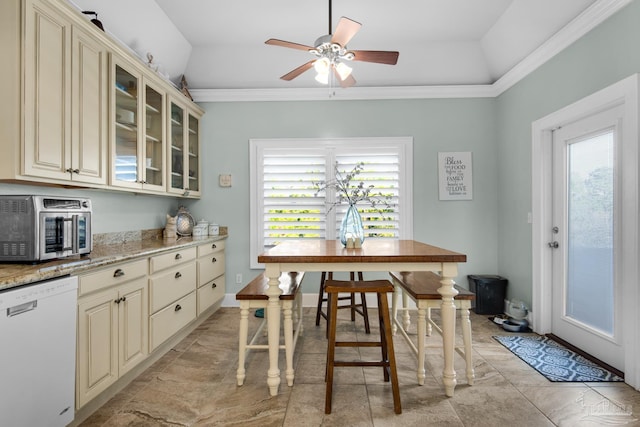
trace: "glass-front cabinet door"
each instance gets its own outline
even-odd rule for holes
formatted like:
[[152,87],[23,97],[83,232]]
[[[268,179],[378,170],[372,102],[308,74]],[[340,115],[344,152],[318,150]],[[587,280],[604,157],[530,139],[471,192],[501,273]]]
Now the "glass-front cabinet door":
[[144,171],[143,182],[143,188],[148,189],[156,189],[160,191],[165,191],[165,130],[164,121],[165,99],[164,92],[154,88],[151,84],[145,82],[145,112],[144,116],[145,120],[144,133],[144,162],[142,170]]
[[139,147],[140,133],[139,118],[139,97],[140,77],[116,62],[113,69],[114,76],[114,137],[112,149],[112,184],[126,187],[139,188],[141,179],[139,167],[140,157]]
[[199,118],[191,113],[189,113],[188,116],[188,162],[189,166],[188,171],[188,189],[192,192],[200,192],[200,158],[199,154],[200,152],[199,129]]
[[172,100],[169,104],[170,115],[169,124],[169,133],[171,140],[168,151],[168,167],[170,167],[169,180],[169,192],[191,197],[199,195],[201,189],[200,176],[200,138],[199,125],[200,115],[190,110],[185,104]]
[[170,159],[170,192],[182,193],[185,188],[184,170],[185,160],[184,138],[185,132],[184,115],[185,117],[185,109],[174,102],[170,102],[170,109],[171,117],[169,122],[170,128],[170,134],[171,140],[169,157]]
[[143,76],[143,71],[113,55],[112,59],[113,87],[113,135],[111,155],[111,185],[155,192],[166,192],[166,163],[165,159],[166,147],[166,128],[165,123],[166,93],[149,78]]

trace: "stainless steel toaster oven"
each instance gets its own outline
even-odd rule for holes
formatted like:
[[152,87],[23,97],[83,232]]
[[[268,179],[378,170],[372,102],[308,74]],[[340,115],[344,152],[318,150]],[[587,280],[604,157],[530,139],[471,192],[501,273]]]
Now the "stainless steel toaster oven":
[[53,196],[19,195],[0,195],[0,261],[25,262],[42,261],[46,260],[90,253],[92,249],[91,228],[91,217],[92,211],[90,199]]

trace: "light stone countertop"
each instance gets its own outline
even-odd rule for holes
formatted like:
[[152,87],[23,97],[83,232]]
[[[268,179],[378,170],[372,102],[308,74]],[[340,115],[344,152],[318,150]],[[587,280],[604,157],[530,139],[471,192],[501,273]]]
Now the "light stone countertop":
[[0,291],[27,284],[70,274],[79,274],[91,269],[140,258],[172,250],[200,245],[204,243],[218,241],[227,239],[227,233],[218,236],[198,237],[184,237],[177,239],[163,239],[159,238],[145,239],[115,243],[110,242],[94,243],[92,252],[86,255],[70,257],[37,263],[0,263]]

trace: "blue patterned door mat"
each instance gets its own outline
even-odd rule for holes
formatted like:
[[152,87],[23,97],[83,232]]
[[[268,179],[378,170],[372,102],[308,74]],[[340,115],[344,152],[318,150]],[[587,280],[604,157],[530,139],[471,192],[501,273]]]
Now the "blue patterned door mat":
[[552,382],[615,382],[624,381],[624,379],[605,369],[556,342],[544,336],[495,336],[494,338],[521,359]]

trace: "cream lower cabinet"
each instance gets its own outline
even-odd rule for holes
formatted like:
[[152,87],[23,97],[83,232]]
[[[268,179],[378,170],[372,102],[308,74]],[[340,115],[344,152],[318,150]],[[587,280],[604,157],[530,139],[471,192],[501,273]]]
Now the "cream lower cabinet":
[[150,315],[149,320],[149,346],[152,351],[196,318],[196,283],[197,279],[196,260],[197,251],[195,247],[184,249],[150,257],[149,298]]
[[198,276],[197,303],[197,314],[198,316],[223,298],[225,294],[225,243],[223,240],[203,245],[197,246],[198,256],[197,262]]
[[76,384],[76,404],[78,409],[98,395],[121,376],[148,356],[148,307],[147,258],[79,276],[78,323]]

